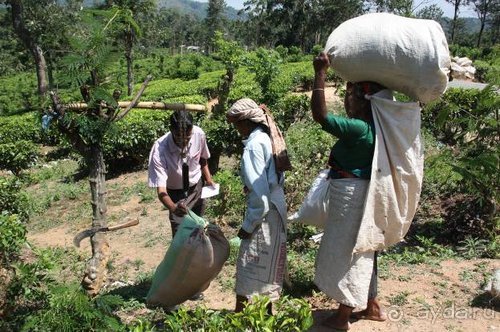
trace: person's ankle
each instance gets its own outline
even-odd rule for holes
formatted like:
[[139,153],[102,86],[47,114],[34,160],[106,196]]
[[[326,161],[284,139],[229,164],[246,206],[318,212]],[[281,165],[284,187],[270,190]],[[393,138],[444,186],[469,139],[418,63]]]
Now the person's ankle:
[[194,301],[200,301],[204,299],[204,295],[201,291],[201,293],[198,293],[191,297],[189,300]]

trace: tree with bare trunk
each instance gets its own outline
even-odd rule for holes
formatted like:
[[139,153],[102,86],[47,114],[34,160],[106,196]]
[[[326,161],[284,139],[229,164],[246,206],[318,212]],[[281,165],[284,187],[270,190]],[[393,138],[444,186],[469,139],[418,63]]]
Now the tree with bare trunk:
[[81,4],[83,0],[67,0],[63,2],[59,2],[51,0],[0,0],[0,4],[6,4],[8,13],[12,23],[12,30],[24,48],[31,56],[36,69],[38,88],[38,95],[43,97],[50,88],[55,85],[53,72],[56,70],[58,63],[62,56],[70,48],[67,36],[71,34],[72,28],[76,26],[82,9]]
[[476,47],[480,47],[481,45],[482,38],[485,27],[488,22],[493,23],[494,21],[494,16],[499,14],[498,11],[500,11],[500,0],[471,0],[471,4],[478,17],[480,21],[480,30],[478,36]]
[[235,76],[243,60],[243,49],[236,41],[226,41],[223,36],[222,32],[216,31],[212,42],[215,48],[212,56],[223,63],[226,71],[220,78],[217,90],[217,103],[213,106],[212,113],[206,119],[203,126],[207,135],[207,139],[211,155],[209,161],[209,167],[211,174],[215,174],[218,170],[220,157],[223,152],[230,153],[235,142],[235,136],[225,118],[225,114],[229,106],[229,97],[231,89],[234,83]]
[[[121,109],[116,100],[111,99],[109,95],[105,95],[99,90],[89,86],[82,86],[81,90],[82,96],[87,103],[85,109],[77,115],[68,113],[68,107],[62,104],[56,93],[51,92],[52,106],[49,111],[50,115],[56,118],[59,130],[66,135],[73,147],[82,155],[89,170],[89,180],[91,195],[91,203],[93,214],[92,227],[107,227],[106,214],[107,210],[106,197],[106,168],[102,144],[105,133],[111,127],[112,123],[121,120],[138,102],[140,97],[152,77],[148,76],[134,99],[126,109]],[[88,262],[82,281],[82,285],[89,295],[97,295],[106,279],[110,249],[105,233],[97,233],[91,237],[92,257]],[[119,94],[115,93],[113,97],[118,98]],[[97,78],[94,72],[93,77]]]
[[128,0],[116,0],[114,1],[108,1],[106,5],[114,9],[114,17],[118,24],[116,30],[117,38],[122,40],[123,42],[124,53],[127,65],[127,96],[131,96],[133,92],[134,79],[133,66],[133,50],[138,37],[142,36],[142,30],[136,22],[136,18],[141,14],[149,14],[154,9],[156,9],[156,0],[142,0],[138,1]]
[[224,11],[227,3],[223,0],[209,0],[208,2],[207,15],[204,22],[206,29],[206,33],[205,50],[207,54],[210,54],[213,50],[214,45],[213,45],[216,32],[219,31],[223,31],[226,24],[224,16]]
[[[67,68],[66,72],[80,87],[80,91],[85,104],[83,110],[76,112],[63,104],[56,92],[51,92],[52,107],[48,111],[48,116],[55,118],[57,126],[62,133],[66,135],[73,147],[84,159],[89,172],[89,180],[91,196],[92,215],[92,227],[107,227],[106,215],[107,211],[106,198],[106,167],[103,155],[103,138],[115,122],[123,119],[138,102],[151,77],[147,77],[138,93],[126,108],[122,109],[118,102],[120,95],[118,90],[110,93],[105,72],[109,59],[117,51],[107,45],[113,44],[110,32],[113,18],[89,33],[82,35],[79,45],[73,54],[67,57],[66,62]],[[105,233],[97,233],[91,237],[92,255],[87,264],[82,284],[90,295],[97,295],[106,279],[108,261],[110,252],[109,245]]]
[[452,20],[451,39],[450,37],[451,43],[454,43],[456,34],[456,29],[458,25],[458,18],[459,12],[461,7],[468,5],[470,1],[468,0],[444,0],[448,3],[452,4],[454,7],[454,15]]
[[24,9],[24,5],[22,0],[8,0],[3,2],[10,6],[13,27],[15,32],[24,45],[30,52],[33,56],[36,68],[38,87],[38,93],[41,97],[45,96],[48,90],[48,85],[47,64],[42,47],[38,42],[31,31],[27,27],[25,20]]

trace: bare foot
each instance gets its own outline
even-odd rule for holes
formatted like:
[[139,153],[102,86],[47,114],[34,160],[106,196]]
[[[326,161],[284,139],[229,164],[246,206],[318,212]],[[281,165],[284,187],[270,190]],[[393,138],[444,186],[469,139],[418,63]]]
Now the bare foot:
[[320,324],[323,325],[323,326],[337,330],[345,331],[349,330],[350,327],[350,323],[343,320],[339,319],[338,315],[334,314],[326,319]]
[[376,309],[372,308],[367,308],[367,309],[357,312],[353,312],[350,317],[359,320],[364,319],[362,320],[384,321],[387,319],[387,315],[379,308]]

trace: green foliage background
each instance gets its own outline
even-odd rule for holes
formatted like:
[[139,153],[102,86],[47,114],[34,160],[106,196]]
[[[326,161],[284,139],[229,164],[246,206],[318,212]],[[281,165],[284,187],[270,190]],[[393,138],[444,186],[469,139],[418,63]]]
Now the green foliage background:
[[[338,23],[363,11],[359,1],[323,3],[321,9],[306,13],[284,1],[283,8],[295,14],[293,21],[285,20],[275,8],[259,13],[259,5],[248,12],[248,20],[243,23],[225,21],[225,33],[214,33],[221,38],[232,39],[227,43],[205,40],[207,35],[197,19],[165,9],[152,13],[139,13],[134,17],[144,30],[144,34],[138,34],[134,56],[135,92],[149,73],[155,77],[142,96],[142,100],[176,103],[206,104],[218,97],[228,68],[233,68],[235,73],[225,107],[240,98],[247,97],[268,105],[285,136],[294,171],[286,173],[286,194],[289,212],[296,211],[317,173],[327,167],[328,152],[335,141],[310,118],[310,98],[302,92],[311,90],[313,79],[312,56],[322,49],[316,37],[326,38],[329,32],[321,22]],[[65,195],[74,199],[84,190],[78,184],[44,198],[25,191],[28,186],[43,181],[43,172],[33,175],[33,170],[54,158],[73,156],[68,141],[60,135],[53,120],[47,130],[41,129],[41,111],[49,106],[48,100],[37,96],[36,75],[32,72],[33,60],[7,27],[10,23],[7,10],[0,8],[0,45],[4,51],[0,56],[0,245],[0,270],[11,278],[0,286],[7,293],[0,309],[6,318],[0,322],[0,329],[32,331],[78,330],[153,331],[157,328],[148,318],[127,325],[116,316],[117,310],[138,305],[117,295],[107,294],[90,299],[74,284],[61,284],[56,278],[68,258],[74,270],[82,270],[83,258],[71,251],[33,249],[33,258],[28,262],[21,257],[23,249],[30,247],[26,240],[26,225],[41,211]],[[467,257],[499,257],[498,237],[500,226],[498,213],[499,167],[499,85],[500,49],[498,45],[490,45],[493,35],[489,36],[482,48],[469,47],[475,36],[459,36],[465,43],[450,45],[452,55],[471,57],[477,69],[477,79],[494,85],[482,91],[451,89],[440,100],[425,106],[423,112],[423,131],[426,144],[426,167],[420,208],[407,237],[407,244],[391,248],[382,256],[399,264],[419,264],[438,258]],[[99,86],[93,88],[89,103],[96,105],[104,101],[115,104],[111,96],[114,89],[126,90],[127,78],[123,56],[123,40],[109,38],[123,35],[123,22],[109,35],[105,34],[108,20],[120,12],[132,14],[130,7],[138,2],[116,1],[117,7],[105,10],[89,9],[78,11],[78,1],[70,1],[68,8],[56,7],[56,3],[44,0],[24,2],[33,10],[31,31],[36,41],[46,46],[47,59],[51,72],[51,86],[66,103],[80,101],[79,84],[90,84],[89,71],[99,76]],[[162,317],[162,325],[173,330],[240,331],[305,331],[312,325],[310,306],[296,297],[309,296],[314,292],[313,275],[317,245],[308,240],[318,230],[309,226],[292,224],[288,233],[291,283],[276,306],[274,316],[266,315],[269,298],[257,298],[240,314],[203,308],[184,309]],[[87,141],[101,142],[110,175],[145,166],[152,143],[167,131],[169,111],[136,110],[113,126],[93,117],[67,116],[80,124],[80,136]],[[236,231],[244,211],[244,197],[236,167],[241,148],[240,139],[221,114],[196,114],[195,119],[207,133],[210,146],[220,148],[226,158],[236,161],[230,168],[222,168],[213,178],[222,185],[220,195],[211,201],[207,215],[220,224]],[[201,40],[215,48],[211,54],[194,53],[174,54]],[[342,86],[341,80],[331,70],[328,79],[331,86]],[[42,154],[40,149],[49,146],[56,151],[50,157]],[[341,114],[341,105],[331,110]],[[272,29],[274,23],[281,23],[278,29]],[[258,26],[262,35],[253,34]],[[122,95],[121,101],[133,98]]]

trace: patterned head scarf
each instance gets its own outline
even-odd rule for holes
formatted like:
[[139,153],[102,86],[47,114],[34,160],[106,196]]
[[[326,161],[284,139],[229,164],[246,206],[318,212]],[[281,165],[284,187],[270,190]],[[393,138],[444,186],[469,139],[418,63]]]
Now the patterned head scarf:
[[273,154],[276,166],[276,170],[279,172],[287,171],[293,169],[287,154],[286,145],[282,134],[271,115],[270,110],[264,105],[258,105],[254,100],[247,98],[237,100],[226,113],[226,117],[229,123],[233,123],[244,120],[249,120],[255,123],[265,125],[269,130],[270,136],[272,144]]

